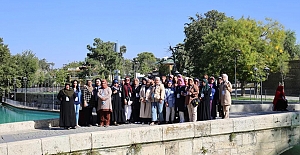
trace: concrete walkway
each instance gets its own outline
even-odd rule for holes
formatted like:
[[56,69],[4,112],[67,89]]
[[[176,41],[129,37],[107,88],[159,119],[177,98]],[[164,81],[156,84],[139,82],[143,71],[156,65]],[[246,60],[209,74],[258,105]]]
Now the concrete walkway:
[[[123,125],[106,127],[98,127],[94,126],[90,127],[82,127],[75,129],[67,130],[56,127],[41,129],[35,129],[23,131],[4,133],[0,133],[0,144],[3,143],[20,141],[25,140],[38,139],[48,137],[60,136],[73,134],[82,133],[88,133],[96,131],[102,131],[113,130],[124,129],[140,127],[152,127],[147,124],[125,124]],[[266,115],[278,113],[289,113],[287,112],[278,112],[270,111],[268,112],[263,112],[243,113],[231,113],[230,116],[232,118],[245,117],[259,115]],[[216,119],[220,119],[222,118],[218,118]]]

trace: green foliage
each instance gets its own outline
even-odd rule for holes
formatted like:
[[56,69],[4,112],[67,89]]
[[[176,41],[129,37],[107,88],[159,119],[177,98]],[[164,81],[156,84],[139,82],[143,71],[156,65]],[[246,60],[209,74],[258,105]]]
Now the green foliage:
[[296,35],[294,31],[288,30],[286,32],[285,30],[285,35],[286,35],[283,46],[284,47],[284,51],[288,52],[290,56],[291,61],[292,60],[299,59],[300,53],[300,45],[298,44],[296,44]]
[[189,53],[185,50],[184,45],[183,43],[178,43],[174,48],[170,47],[170,51],[172,52],[172,58],[175,59],[175,63],[174,70],[175,68],[174,72],[177,71],[179,71],[181,73],[185,70],[192,72],[194,68],[192,67],[191,58],[190,56],[189,58]]
[[148,75],[147,74],[151,72],[152,72],[155,67],[156,63],[156,58],[153,53],[149,52],[142,52],[137,55],[136,60],[138,61],[139,65],[139,67],[137,71],[142,74]]
[[[102,78],[108,78],[108,76],[112,71],[117,69],[121,67],[120,66],[122,61],[120,54],[121,56],[123,53],[121,54],[114,51],[114,49],[115,43],[111,42],[105,42],[98,38],[95,38],[92,47],[91,45],[87,45],[87,49],[91,52],[87,55],[88,62],[94,66],[93,69],[98,72],[97,75],[98,73],[101,77]],[[126,47],[124,46],[123,45],[121,51],[124,52],[126,52]]]
[[188,18],[191,22],[190,23],[186,23],[186,27],[185,25],[184,30],[186,36],[184,46],[184,51],[185,49],[188,53],[183,54],[184,56],[189,57],[190,61],[189,60],[190,63],[185,65],[190,66],[194,68],[189,68],[187,69],[193,76],[198,77],[202,76],[205,73],[209,72],[211,70],[208,70],[210,64],[206,62],[210,59],[203,59],[203,57],[208,53],[205,53],[204,47],[207,42],[203,38],[211,32],[217,29],[218,27],[219,22],[222,22],[228,18],[229,17],[226,17],[224,13],[221,13],[215,10],[213,10],[208,12],[203,15],[196,14],[196,18],[192,17]]

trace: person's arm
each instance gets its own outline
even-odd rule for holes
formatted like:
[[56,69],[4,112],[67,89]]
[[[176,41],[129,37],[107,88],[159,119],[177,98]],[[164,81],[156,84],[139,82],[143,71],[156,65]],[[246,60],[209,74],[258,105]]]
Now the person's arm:
[[160,101],[163,101],[165,98],[165,89],[163,85],[161,83],[161,87],[160,85],[161,89],[160,94]]
[[227,84],[227,88],[229,92],[232,92],[232,85],[229,81]]
[[62,90],[60,90],[57,96],[57,99],[61,101],[62,101],[62,97],[63,95]]

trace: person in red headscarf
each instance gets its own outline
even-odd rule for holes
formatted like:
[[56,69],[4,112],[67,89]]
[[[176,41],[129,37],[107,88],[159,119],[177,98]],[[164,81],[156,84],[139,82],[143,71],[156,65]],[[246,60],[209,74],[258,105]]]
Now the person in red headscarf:
[[278,86],[276,91],[275,96],[273,100],[273,111],[287,111],[287,102],[284,91],[284,87],[281,85],[279,86]]

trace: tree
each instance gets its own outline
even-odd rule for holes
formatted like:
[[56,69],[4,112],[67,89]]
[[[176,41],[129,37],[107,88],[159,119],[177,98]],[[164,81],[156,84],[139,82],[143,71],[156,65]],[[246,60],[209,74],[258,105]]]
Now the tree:
[[[241,18],[238,20],[228,18],[224,21],[218,23],[218,29],[216,29],[204,37],[203,38],[206,43],[203,47],[203,54],[200,58],[208,64],[203,68],[211,74],[226,73],[231,77],[234,77],[235,58],[238,61],[236,62],[237,68],[237,77],[241,82],[243,91],[244,82],[255,80],[255,74],[264,77],[265,80],[266,74],[263,69],[266,67],[270,67],[272,72],[277,72],[280,68],[279,63],[278,65],[279,60],[288,60],[288,54],[282,50],[283,48],[283,43],[285,36],[283,26],[279,23],[270,19],[267,19],[266,25],[262,22],[247,18]],[[254,74],[253,69],[254,67],[258,68],[258,72]],[[277,56],[281,53],[280,57]],[[213,61],[206,61],[211,60]]]
[[147,75],[148,73],[152,72],[155,67],[156,63],[156,58],[153,53],[149,52],[142,52],[137,55],[136,60],[138,61],[139,65],[138,73],[139,71],[139,73]]
[[192,17],[188,18],[191,22],[185,24],[184,30],[186,37],[184,41],[184,48],[187,52],[185,56],[189,57],[190,59],[188,66],[193,66],[189,70],[193,76],[199,76],[197,77],[203,76],[200,74],[204,74],[208,71],[204,69],[208,67],[209,67],[207,62],[203,61],[202,57],[204,54],[204,49],[203,49],[206,43],[204,39],[204,37],[214,30],[218,28],[219,21],[220,22],[222,22],[228,18],[229,17],[226,17],[224,13],[221,13],[215,10],[210,10],[212,11],[209,11],[203,15],[196,14],[196,18]]
[[299,59],[300,53],[300,45],[298,44],[296,44],[296,35],[294,31],[288,30],[286,32],[285,30],[285,35],[286,35],[283,46],[284,50],[288,52],[290,56],[290,60],[292,60]]
[[17,71],[18,69],[18,77],[27,77],[27,86],[29,86],[29,87],[36,83],[37,83],[38,80],[35,74],[38,68],[38,64],[39,60],[31,50],[25,50],[27,51],[23,51],[21,54],[17,54],[12,58],[14,58],[17,63],[18,61],[18,66]]
[[[108,74],[109,76],[112,72],[112,71],[118,69],[116,68],[120,68],[120,54],[114,51],[114,49],[115,43],[111,42],[105,42],[98,38],[95,38],[92,47],[91,45],[87,45],[87,48],[90,52],[87,56],[88,59],[95,60],[88,63],[94,63],[94,69],[97,70],[99,75],[103,78],[108,78]],[[96,63],[97,60],[100,64],[101,65],[95,66],[99,63]],[[123,49],[122,52],[124,51]]]
[[0,86],[1,92],[2,94],[11,89],[13,79],[15,76],[17,72],[17,62],[13,61],[10,51],[7,45],[3,43],[3,38],[0,38],[0,63],[1,61],[0,70],[0,76],[1,74],[0,82]]
[[169,48],[172,53],[172,57],[175,63],[174,70],[175,68],[174,72],[179,71],[181,73],[185,70],[186,70],[190,72],[194,69],[192,64],[191,63],[190,59],[189,54],[184,48],[184,44],[182,43],[180,43],[175,46],[176,47],[172,47],[170,46]]

